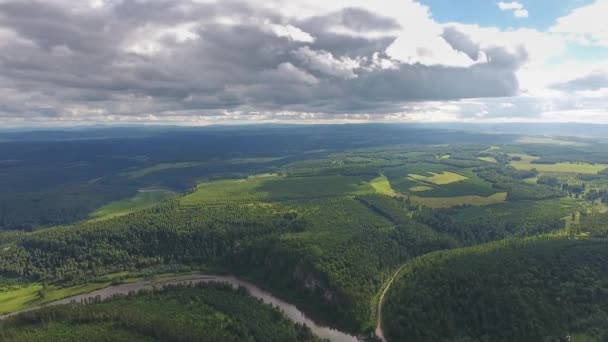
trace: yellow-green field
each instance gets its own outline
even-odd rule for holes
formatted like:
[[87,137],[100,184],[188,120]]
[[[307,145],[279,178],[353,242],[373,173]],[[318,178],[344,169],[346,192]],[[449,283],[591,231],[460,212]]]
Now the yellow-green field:
[[426,176],[415,174],[409,174],[408,177],[413,180],[421,181],[438,185],[444,185],[462,181],[469,179],[468,177],[456,173],[450,172],[440,172],[442,173],[429,172],[430,176]]
[[102,283],[97,283],[81,285],[63,288],[54,286],[50,286],[45,289],[42,284],[36,283],[25,286],[7,290],[0,288],[0,314],[4,314],[21,310],[31,307],[41,305],[53,301],[72,296],[93,291],[99,289],[109,286],[112,282],[104,282]]
[[159,172],[164,170],[184,168],[189,168],[199,166],[205,164],[202,162],[182,162],[180,163],[166,163],[158,164],[153,166],[131,171],[125,173],[129,178],[134,179],[143,177],[153,173]]
[[[17,285],[5,288],[0,287],[0,314],[4,314],[22,310],[33,307],[38,306],[65,298],[87,293],[107,287],[112,285],[116,279],[120,279],[120,283],[130,283],[142,281],[145,278],[140,275],[132,275],[128,272],[121,272],[107,275],[103,277],[103,282],[79,285],[68,287],[48,286],[45,288],[41,283],[34,283],[21,286]],[[150,279],[152,282],[161,283],[169,281],[176,281],[190,279],[195,272],[188,273],[165,273],[153,275]]]
[[170,191],[159,189],[160,190],[142,191],[138,192],[134,197],[124,200],[112,202],[98,209],[90,215],[92,221],[97,221],[106,220],[115,217],[126,215],[133,212],[151,207],[168,198],[174,195],[174,193]]
[[[368,194],[376,192],[375,187],[360,176],[338,176],[287,177],[273,174],[265,174],[237,180],[224,180],[202,183],[198,185],[195,192],[180,198],[180,204],[186,206],[195,206],[224,203],[248,203],[260,201],[276,201],[349,196]],[[381,188],[387,186],[382,184],[382,180],[377,180],[375,186]]]
[[587,146],[588,144],[580,142],[559,139],[547,137],[523,137],[516,140],[516,142],[524,144],[545,144],[549,145],[568,146]]
[[388,179],[383,175],[381,176],[376,178],[371,181],[370,180],[370,184],[376,191],[376,192],[390,196],[396,196],[398,195],[393,189]]
[[483,206],[501,203],[505,202],[507,197],[507,193],[497,193],[487,197],[474,195],[468,196],[444,197],[428,197],[410,196],[410,198],[413,202],[432,208],[448,208],[461,205]]
[[486,162],[493,163],[497,163],[497,160],[493,157],[478,157],[478,159]]
[[596,174],[604,169],[608,168],[608,164],[571,163],[541,164],[533,164],[532,161],[539,159],[539,157],[532,156],[524,154],[510,154],[511,157],[519,157],[521,160],[511,162],[511,165],[518,170],[530,170],[535,169],[541,172],[569,173],[590,174]]
[[410,191],[415,192],[422,192],[430,190],[434,189],[433,188],[429,186],[424,186],[420,185],[422,186],[416,186],[409,189]]
[[189,168],[198,167],[206,165],[227,164],[239,164],[262,163],[266,163],[282,159],[282,157],[268,157],[262,158],[238,158],[214,162],[190,162],[168,163],[164,163],[158,164],[148,167],[122,173],[132,179],[140,178],[154,173],[166,170],[173,169]]

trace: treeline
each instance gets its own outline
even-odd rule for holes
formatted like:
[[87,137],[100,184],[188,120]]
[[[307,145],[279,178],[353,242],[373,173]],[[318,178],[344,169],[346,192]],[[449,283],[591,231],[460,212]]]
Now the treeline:
[[77,221],[87,219],[94,210],[110,202],[132,196],[136,193],[135,188],[125,185],[83,184],[72,184],[48,190],[33,192],[12,192],[8,191],[0,193],[0,230],[13,230],[32,231],[42,227],[68,224]]
[[464,245],[471,245],[514,237],[526,237],[549,233],[564,228],[565,223],[563,218],[571,213],[570,205],[557,200],[546,200],[544,201],[507,203],[486,207],[455,208],[447,209],[436,209],[424,208],[412,214],[414,219],[431,227],[435,230],[449,235]]
[[579,226],[581,232],[586,233],[593,237],[599,237],[604,238],[608,237],[608,213],[588,213],[585,212],[581,213]]
[[[366,205],[348,196],[327,199],[280,203],[219,204],[200,208],[181,207],[176,199],[150,209],[100,222],[86,222],[78,225],[17,235],[0,248],[0,275],[47,283],[69,285],[91,282],[106,274],[123,271],[134,271],[157,266],[178,267],[183,264],[192,269],[209,269],[234,273],[253,279],[274,292],[305,309],[309,313],[353,333],[372,330],[370,303],[388,276],[402,263],[412,257],[435,250],[455,247],[455,241],[407,217],[407,205],[392,198],[370,197],[366,200],[378,207],[378,212],[371,211]],[[403,209],[405,217],[395,214]]]
[[260,205],[241,206],[235,205],[220,205],[200,210],[179,208],[176,200],[151,209],[101,222],[85,223],[72,227],[59,228],[36,232],[20,237],[14,243],[0,250],[0,274],[26,278],[31,280],[64,284],[81,283],[97,276],[117,271],[138,269],[161,264],[185,264],[201,266],[212,266],[220,264],[228,254],[237,253],[240,245],[245,241],[292,230],[299,230],[297,217],[284,213],[276,213],[271,208]]
[[389,340],[398,341],[566,341],[572,336],[586,337],[590,340],[605,340],[608,336],[608,273],[605,268],[608,263],[608,241],[580,240],[535,239],[501,241],[469,248],[429,254],[416,259],[406,267],[391,288],[386,298],[383,312],[385,332]]
[[230,285],[212,283],[208,284],[200,283],[194,286],[172,286],[160,290],[135,293],[124,296],[116,296],[108,301],[50,307],[23,313],[0,322],[0,341],[68,341],[81,340],[168,341],[207,341],[211,342],[238,341],[299,341],[306,342],[321,341],[308,327],[292,322],[275,308],[250,296],[245,288],[233,289]]
[[564,193],[557,189],[552,188],[548,186],[540,184],[529,184],[522,182],[526,179],[536,177],[539,173],[534,170],[529,171],[517,170],[509,166],[501,165],[491,165],[474,169],[478,176],[492,184],[495,189],[499,191],[504,191],[508,193],[508,200],[512,201],[525,200],[539,200],[562,197]]

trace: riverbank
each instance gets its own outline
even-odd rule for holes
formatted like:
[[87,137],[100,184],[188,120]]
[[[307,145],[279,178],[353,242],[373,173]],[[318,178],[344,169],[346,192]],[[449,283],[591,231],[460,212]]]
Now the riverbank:
[[168,285],[175,285],[193,283],[204,283],[215,282],[226,283],[236,288],[241,287],[245,288],[249,291],[250,295],[261,300],[265,303],[278,307],[287,317],[295,322],[302,324],[306,324],[317,336],[337,342],[354,342],[358,341],[356,337],[328,327],[320,325],[316,323],[293,305],[278,298],[266,291],[251,283],[233,276],[206,275],[204,274],[190,274],[186,275],[181,275],[171,278],[152,280],[147,280],[110,286],[86,293],[68,297],[45,304],[41,306],[37,306],[14,312],[0,316],[0,319],[5,319],[9,317],[20,313],[38,309],[45,306],[68,304],[72,302],[83,302],[93,298],[100,300],[106,300],[117,294],[125,294],[145,290],[151,290]]

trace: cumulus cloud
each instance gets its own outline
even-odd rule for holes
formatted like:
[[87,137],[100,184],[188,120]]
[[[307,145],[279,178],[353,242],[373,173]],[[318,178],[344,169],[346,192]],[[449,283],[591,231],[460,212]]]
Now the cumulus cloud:
[[[530,79],[551,79],[547,77],[533,77],[550,60],[563,52],[566,45],[561,34],[551,34],[531,29],[502,29],[466,24],[436,22],[427,7],[413,0],[351,0],[346,7],[341,2],[322,0],[288,1],[284,0],[134,0],[0,0],[0,124],[39,122],[203,122],[299,120],[388,120],[461,118],[538,117],[545,110],[566,110],[600,104],[597,94],[578,94],[577,107],[539,97]],[[517,3],[503,3],[509,11],[526,10]],[[561,94],[566,85],[556,85],[550,90]],[[518,100],[523,92],[528,101]]]
[[[422,15],[409,20],[373,10],[374,6],[339,8],[328,6],[317,8],[321,2],[309,1],[314,10],[299,9],[289,14],[287,2],[259,6],[249,1],[133,0],[85,2],[74,8],[72,1],[0,0],[0,33],[4,39],[0,45],[0,117],[93,118],[140,117],[145,118],[182,115],[219,115],[226,112],[253,113],[265,112],[340,113],[386,113],[400,111],[407,102],[515,95],[518,91],[517,70],[528,57],[521,52],[499,46],[479,47],[465,33],[443,28],[432,20],[427,9],[414,2],[404,2]],[[416,26],[433,28],[428,39],[402,46],[404,37],[415,36],[421,30]],[[461,62],[460,51],[467,55],[469,62]],[[486,60],[477,60],[477,52],[485,54]]]
[[497,4],[499,8],[499,9],[503,11],[513,11],[513,13],[514,17],[519,18],[526,18],[530,15],[527,9],[525,9],[524,5],[518,2],[505,2],[501,1]]
[[608,47],[608,22],[605,18],[608,11],[608,0],[597,0],[593,3],[576,9],[567,15],[558,19],[555,25],[550,28],[551,32],[562,34],[573,42],[584,45],[595,45],[604,47]]

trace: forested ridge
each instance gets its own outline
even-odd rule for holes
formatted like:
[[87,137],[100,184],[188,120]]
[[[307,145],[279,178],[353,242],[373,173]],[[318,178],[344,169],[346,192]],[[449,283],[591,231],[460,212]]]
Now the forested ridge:
[[553,341],[566,340],[569,335],[581,335],[599,339],[608,339],[608,242],[604,240],[572,240],[551,238],[547,239],[536,238],[527,240],[508,240],[462,249],[425,255],[412,261],[402,272],[387,295],[384,311],[386,333],[390,340],[435,341]]
[[[607,236],[608,208],[603,200],[608,191],[608,179],[602,165],[608,160],[606,145],[575,145],[513,144],[513,136],[439,133],[427,129],[351,128],[345,126],[335,130],[335,139],[328,139],[331,128],[252,130],[226,129],[206,135],[187,131],[158,136],[143,134],[134,140],[125,137],[79,143],[65,141],[0,144],[0,210],[0,303],[10,303],[12,312],[85,288],[96,288],[138,277],[185,271],[233,275],[244,278],[295,305],[309,316],[351,334],[373,338],[378,294],[398,268],[407,264],[385,298],[384,322],[389,340],[514,340],[561,339],[569,333],[603,336],[597,322],[604,318],[605,257],[601,240]],[[77,307],[78,312],[100,318],[99,324],[69,325],[86,333],[115,330],[136,340],[143,337],[120,327],[93,308]],[[65,333],[65,321],[50,322],[47,333]],[[140,208],[137,199],[154,191],[167,196],[154,196]],[[71,308],[48,310],[70,321]],[[588,297],[561,293],[571,287],[584,290]],[[577,306],[591,297],[597,306]],[[171,302],[175,297],[161,297],[159,302]],[[419,317],[427,318],[421,324],[411,325]],[[131,304],[139,302],[122,299],[116,303]],[[18,337],[21,325],[10,328]],[[391,136],[387,133],[405,133],[410,136]],[[559,330],[554,321],[569,329]],[[222,141],[220,150],[211,148]]]

